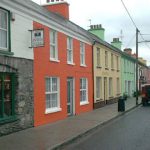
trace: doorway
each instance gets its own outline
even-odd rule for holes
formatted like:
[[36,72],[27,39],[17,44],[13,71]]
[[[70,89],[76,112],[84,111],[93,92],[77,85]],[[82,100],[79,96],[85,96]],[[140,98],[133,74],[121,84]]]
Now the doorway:
[[74,113],[74,106],[73,108],[74,104],[74,79],[72,77],[68,77],[67,80],[67,112],[68,116],[72,116]]

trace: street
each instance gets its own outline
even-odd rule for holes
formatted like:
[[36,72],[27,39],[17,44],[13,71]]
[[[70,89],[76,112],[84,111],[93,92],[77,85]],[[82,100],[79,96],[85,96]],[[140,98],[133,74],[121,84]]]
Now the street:
[[65,147],[64,146],[64,150],[149,150],[150,148],[150,108],[149,106],[145,107],[140,107],[126,114],[102,127],[95,131],[91,134],[86,136],[86,137],[79,139],[75,142]]

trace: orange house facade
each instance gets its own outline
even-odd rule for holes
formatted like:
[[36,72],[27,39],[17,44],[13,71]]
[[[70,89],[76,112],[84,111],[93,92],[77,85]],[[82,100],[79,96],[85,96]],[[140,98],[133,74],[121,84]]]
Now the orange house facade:
[[[81,39],[74,36],[68,33],[61,32],[61,31],[34,21],[33,27],[36,29],[44,29],[44,43],[45,43],[43,47],[34,48],[34,126],[37,126],[53,122],[64,119],[69,116],[76,115],[93,110],[93,84],[92,61],[92,44],[88,38]],[[74,24],[71,23],[71,26],[75,26],[79,28],[80,32],[86,33],[87,32]]]

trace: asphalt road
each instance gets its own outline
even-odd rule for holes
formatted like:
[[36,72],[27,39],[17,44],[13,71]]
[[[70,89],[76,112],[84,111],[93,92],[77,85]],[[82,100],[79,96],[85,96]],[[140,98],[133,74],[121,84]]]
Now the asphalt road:
[[102,127],[95,131],[91,134],[79,139],[74,143],[63,148],[65,149],[62,150],[150,150],[150,108],[149,106],[147,107],[139,107],[136,109],[126,114]]

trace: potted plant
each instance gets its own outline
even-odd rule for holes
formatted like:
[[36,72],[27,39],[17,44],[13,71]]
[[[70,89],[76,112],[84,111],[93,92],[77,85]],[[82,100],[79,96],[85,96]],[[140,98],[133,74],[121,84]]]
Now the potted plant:
[[123,97],[126,101],[128,97],[128,96],[126,92],[124,94],[123,92]]

